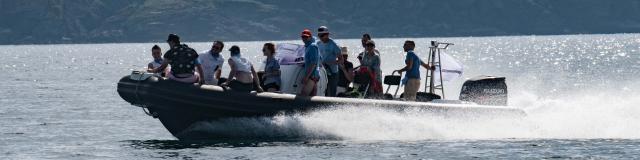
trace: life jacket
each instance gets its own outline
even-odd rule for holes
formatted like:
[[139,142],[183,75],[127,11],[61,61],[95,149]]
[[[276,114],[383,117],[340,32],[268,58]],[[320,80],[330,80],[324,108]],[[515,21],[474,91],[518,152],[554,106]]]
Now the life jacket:
[[242,57],[238,56],[232,56],[229,58],[235,62],[235,66],[234,70],[241,72],[246,72],[251,73],[251,68],[252,64],[249,61]]
[[185,74],[194,74],[195,62],[198,57],[198,56],[197,52],[193,49],[184,44],[181,44],[174,47],[166,53],[171,55],[171,64],[170,62],[171,67],[171,71],[174,75]]

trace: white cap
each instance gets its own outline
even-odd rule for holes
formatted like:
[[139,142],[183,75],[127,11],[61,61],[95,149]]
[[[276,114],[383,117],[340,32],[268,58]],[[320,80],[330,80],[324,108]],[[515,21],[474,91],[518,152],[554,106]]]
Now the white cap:
[[318,34],[330,33],[328,28],[325,26],[320,26],[318,29]]

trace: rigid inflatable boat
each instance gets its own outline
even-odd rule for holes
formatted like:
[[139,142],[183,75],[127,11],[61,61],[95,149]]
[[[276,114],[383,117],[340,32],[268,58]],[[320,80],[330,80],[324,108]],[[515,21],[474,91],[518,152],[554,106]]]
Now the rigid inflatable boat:
[[[300,76],[302,68],[299,64],[286,65],[284,62],[280,70],[286,74],[282,75],[282,92],[276,93],[265,92],[261,93],[254,92],[241,92],[225,87],[210,85],[187,84],[156,76],[150,73],[135,71],[130,75],[125,76],[118,82],[117,91],[124,100],[135,106],[142,107],[148,115],[159,119],[169,132],[179,139],[189,139],[187,129],[197,122],[217,120],[223,118],[272,116],[280,114],[302,114],[328,108],[346,106],[371,107],[380,107],[400,111],[418,109],[446,116],[480,116],[484,115],[519,116],[526,115],[521,108],[506,106],[506,84],[503,77],[493,77],[485,76],[468,80],[463,86],[460,97],[464,100],[438,100],[439,96],[424,99],[420,99],[421,95],[433,95],[434,92],[419,94],[419,101],[402,101],[398,95],[389,95],[385,98],[377,99],[367,99],[363,97],[330,97],[316,96],[312,97],[304,96],[295,96],[299,89]],[[390,86],[399,84],[399,76],[393,74],[386,77],[384,83]],[[320,90],[326,86],[326,76],[320,78]],[[439,88],[430,85],[431,90]]]

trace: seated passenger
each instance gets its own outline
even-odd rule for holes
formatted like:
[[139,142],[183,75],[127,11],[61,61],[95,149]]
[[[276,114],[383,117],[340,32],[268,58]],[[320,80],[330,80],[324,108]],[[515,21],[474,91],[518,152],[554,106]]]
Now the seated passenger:
[[311,32],[306,28],[301,34],[301,38],[305,45],[304,64],[304,76],[302,80],[302,89],[298,95],[303,96],[315,96],[317,91],[317,83],[320,77],[319,66],[320,58],[319,51]]
[[348,60],[348,52],[347,47],[341,47],[341,54],[343,61],[339,61],[339,78],[337,91],[338,95],[342,95],[342,98],[349,89],[350,85],[353,80],[354,75],[353,74],[353,64],[349,61]]
[[202,77],[205,84],[210,85],[217,85],[221,75],[222,68],[224,64],[224,56],[220,54],[220,53],[224,47],[224,43],[220,41],[214,41],[210,50],[208,50],[199,54],[198,58],[201,63],[203,67],[203,73]]
[[231,69],[228,78],[229,81],[223,83],[222,86],[228,86],[235,91],[248,92],[252,91],[255,85],[257,92],[263,92],[263,88],[259,85],[260,83],[257,74],[252,64],[246,59],[241,56],[239,47],[234,45],[229,49],[230,53],[230,57],[228,61]]
[[[152,70],[161,66],[163,62],[162,56],[161,49],[158,45],[154,45],[151,50],[152,52],[152,56],[154,60],[149,63],[148,66],[147,71]],[[154,73],[154,75],[160,77],[164,77],[166,68],[165,69],[161,71],[158,73]]]
[[265,66],[263,78],[264,88],[267,92],[273,92],[278,91],[280,90],[281,80],[280,66],[278,60],[274,58],[275,54],[275,45],[272,43],[265,43],[262,50],[263,51],[263,55],[267,57],[265,61]]
[[[202,67],[197,59],[198,55],[196,51],[185,44],[180,44],[180,40],[179,36],[174,34],[169,34],[167,42],[171,49],[166,52],[163,57],[164,61],[160,67],[148,71],[152,73],[157,73],[163,71],[169,64],[171,67],[170,72],[166,75],[169,79],[185,83],[196,83],[203,84],[203,80],[198,76],[202,74]],[[194,72],[195,69],[198,72]]]

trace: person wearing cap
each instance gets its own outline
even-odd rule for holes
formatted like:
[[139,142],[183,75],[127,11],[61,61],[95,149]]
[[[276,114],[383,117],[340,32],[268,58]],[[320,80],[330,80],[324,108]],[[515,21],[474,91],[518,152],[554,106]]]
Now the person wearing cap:
[[[364,50],[366,50],[366,42],[370,41],[371,40],[373,39],[371,38],[370,34],[366,33],[364,33],[361,38],[361,44]],[[360,53],[359,53],[357,57],[358,61],[359,59],[360,64],[362,64],[362,56],[364,55],[365,51],[364,51]],[[375,53],[379,55],[380,54],[378,50],[376,49],[374,49]]]
[[337,92],[338,95],[344,95],[344,93],[348,91],[350,85],[353,80],[354,77],[353,72],[353,63],[351,63],[348,59],[348,51],[347,47],[341,47],[341,51],[342,61],[339,62],[339,74],[338,72],[339,78]]
[[320,52],[322,59],[322,64],[327,71],[327,75],[328,81],[327,87],[326,96],[332,97],[336,97],[336,91],[339,79],[339,75],[338,73],[339,69],[338,64],[339,61],[343,61],[342,59],[340,47],[336,44],[334,40],[330,38],[330,34],[329,30],[326,26],[322,26],[318,28],[318,36],[320,40],[316,43]]
[[402,83],[404,86],[404,99],[411,101],[415,101],[420,85],[420,66],[428,69],[433,68],[425,63],[421,61],[419,57],[414,53],[415,46],[415,42],[407,40],[404,44],[403,48],[406,53],[405,62],[406,66],[396,71],[402,74],[402,72],[407,71],[403,78]]
[[377,96],[378,94],[382,94],[381,81],[382,80],[381,75],[381,67],[380,69],[381,63],[380,56],[376,54],[375,53],[375,42],[371,40],[370,40],[365,43],[365,50],[363,53],[361,66],[359,67],[364,67],[369,73],[367,74],[373,74],[372,78],[371,78],[369,90],[372,96]]
[[224,43],[221,41],[214,41],[212,45],[211,49],[200,53],[198,58],[201,63],[203,67],[203,75],[204,83],[208,85],[219,85],[218,81],[220,78],[222,70],[224,63],[224,56],[220,54],[224,47]]
[[240,49],[238,46],[234,45],[229,49],[230,53],[230,57],[228,61],[231,70],[228,77],[228,81],[223,83],[222,86],[229,86],[233,90],[243,92],[248,92],[252,91],[255,87],[257,92],[264,92],[260,85],[260,81],[254,68],[252,64],[248,60],[241,56]]
[[203,74],[202,67],[198,59],[198,55],[196,51],[185,44],[180,44],[180,37],[175,34],[170,34],[168,37],[167,42],[171,48],[163,55],[164,60],[161,66],[147,71],[154,73],[160,72],[165,69],[168,65],[171,66],[170,72],[166,75],[169,79],[185,83],[196,83],[203,84],[204,80],[198,76]]
[[301,34],[301,39],[304,43],[305,48],[304,61],[304,76],[302,80],[302,88],[298,95],[301,96],[315,96],[317,89],[317,83],[320,77],[319,72],[319,68],[318,64],[320,63],[320,58],[319,51],[311,32],[306,28]]

